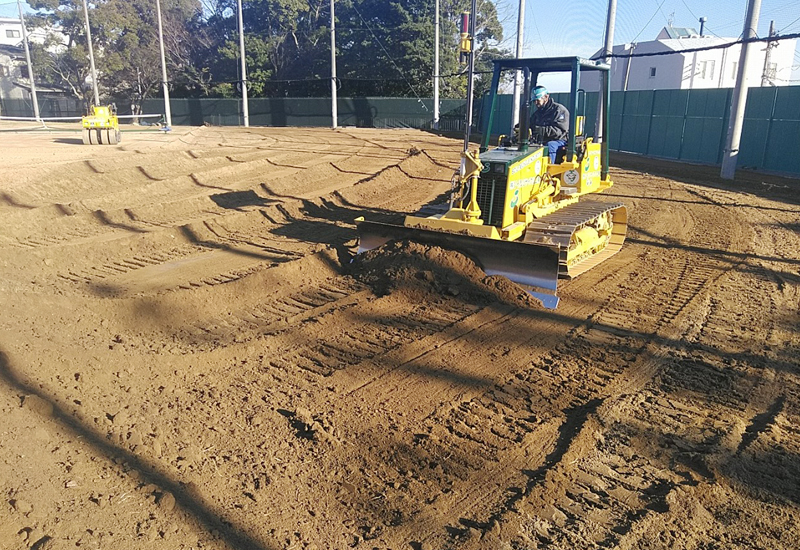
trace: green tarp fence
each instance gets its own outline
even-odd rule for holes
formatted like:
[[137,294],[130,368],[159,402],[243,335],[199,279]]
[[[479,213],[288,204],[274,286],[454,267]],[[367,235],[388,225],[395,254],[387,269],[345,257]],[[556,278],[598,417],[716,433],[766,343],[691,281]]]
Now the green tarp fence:
[[[339,98],[337,104],[338,126],[349,126],[383,128],[410,128],[431,129],[433,121],[433,101],[429,99],[389,98]],[[248,101],[249,124],[253,126],[284,126],[317,127],[332,126],[330,98],[255,98]],[[239,125],[244,122],[240,99],[195,99],[173,99],[170,103],[173,125]],[[440,113],[440,129],[446,131],[463,131],[464,119],[464,100],[441,100]],[[163,100],[152,99],[145,102],[142,109],[146,113],[163,113]]]
[[[732,89],[710,89],[706,90],[670,90],[611,92],[609,146],[613,150],[669,159],[715,165],[721,165],[727,134]],[[749,88],[737,167],[796,175],[800,175],[800,86]],[[511,128],[512,96],[499,96],[498,109],[491,131],[492,135],[508,134]],[[590,93],[580,100],[581,110],[586,116],[587,133],[594,134],[597,100],[597,93]],[[487,98],[480,104],[482,129],[486,127],[488,102]],[[568,94],[552,94],[557,102],[568,104]]]
[[[48,97],[43,94],[38,94],[40,116],[44,118],[81,116],[85,114],[82,104],[79,100],[60,96],[56,97]],[[11,117],[34,117],[34,112],[32,102],[27,99],[6,99],[0,98],[0,115]]]
[[[669,90],[612,92],[610,112],[609,144],[611,149],[662,158],[709,164],[721,164],[727,129],[731,89]],[[738,167],[796,175],[800,175],[800,86],[751,88],[748,94]],[[382,98],[339,98],[337,105],[339,126],[431,129],[433,120],[432,99]],[[254,98],[249,101],[250,125],[255,126],[331,126],[330,98]],[[171,99],[173,125],[239,125],[244,123],[240,99],[179,99]],[[465,101],[442,100],[440,111],[440,131],[461,132],[464,126]],[[76,100],[48,98],[40,106],[42,116],[81,116],[82,107]],[[491,135],[508,134],[512,129],[511,119],[512,99],[511,95],[499,95]],[[594,133],[597,93],[588,93],[580,97],[580,114],[585,114],[587,134]],[[7,116],[32,116],[31,102],[23,100],[0,100],[0,113]],[[479,132],[485,131],[488,118],[488,97],[475,104],[474,120]],[[163,113],[163,99],[145,100],[143,113]],[[568,94],[556,93],[554,99],[568,104]]]

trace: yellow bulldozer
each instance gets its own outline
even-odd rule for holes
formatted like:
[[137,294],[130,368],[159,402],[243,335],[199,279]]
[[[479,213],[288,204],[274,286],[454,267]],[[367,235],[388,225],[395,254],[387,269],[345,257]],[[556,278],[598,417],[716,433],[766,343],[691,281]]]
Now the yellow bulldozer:
[[117,145],[121,140],[121,134],[119,128],[119,124],[115,106],[113,104],[105,106],[92,106],[90,115],[82,117],[82,140],[84,145]]
[[[627,231],[627,210],[622,203],[594,200],[583,197],[609,189],[613,185],[608,173],[609,65],[577,57],[495,60],[489,100],[491,109],[479,151],[472,151],[467,130],[460,169],[456,177],[449,204],[425,207],[420,213],[407,216],[401,226],[358,219],[359,253],[378,247],[391,240],[407,240],[435,245],[460,251],[474,258],[487,274],[500,274],[525,287],[548,308],[555,308],[558,303],[556,292],[559,279],[576,277],[620,250]],[[571,73],[571,89],[568,109],[571,119],[568,141],[555,162],[551,162],[547,145],[529,126],[531,91],[541,73]],[[503,71],[522,71],[524,76],[523,97],[517,129],[517,139],[505,140],[495,148],[489,148],[490,132],[498,102],[498,89]],[[578,88],[581,72],[599,72],[601,85],[603,142],[599,143],[583,132],[585,116],[578,116],[581,96],[585,113],[586,94]]]

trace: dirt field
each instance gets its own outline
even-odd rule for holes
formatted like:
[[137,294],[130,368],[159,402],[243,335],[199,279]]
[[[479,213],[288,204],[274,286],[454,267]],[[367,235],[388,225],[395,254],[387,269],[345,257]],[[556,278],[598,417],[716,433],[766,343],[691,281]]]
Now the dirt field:
[[745,175],[727,189],[711,169],[618,156],[606,200],[624,200],[630,212],[630,235],[621,254],[560,288],[561,306],[547,311],[506,280],[487,277],[464,257],[418,246],[396,246],[350,263],[355,247],[354,217],[392,221],[448,191],[461,142],[413,131],[205,128],[158,133],[125,133],[121,147],[80,146],[79,133],[0,132],[3,173],[0,196],[0,549],[413,549],[791,549],[800,541],[800,181]]

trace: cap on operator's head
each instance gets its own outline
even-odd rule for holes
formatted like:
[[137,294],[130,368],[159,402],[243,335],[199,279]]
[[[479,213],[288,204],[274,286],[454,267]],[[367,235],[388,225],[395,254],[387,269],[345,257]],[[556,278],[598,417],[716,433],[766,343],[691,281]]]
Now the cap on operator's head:
[[534,100],[538,100],[542,99],[545,95],[549,95],[549,93],[545,86],[536,86],[532,92],[532,96]]

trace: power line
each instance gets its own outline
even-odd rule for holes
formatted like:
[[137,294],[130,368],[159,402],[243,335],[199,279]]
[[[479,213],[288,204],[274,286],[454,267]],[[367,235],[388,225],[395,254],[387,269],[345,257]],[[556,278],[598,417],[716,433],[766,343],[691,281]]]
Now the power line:
[[[663,5],[666,0],[662,0],[658,6],[656,10],[651,17],[645,24],[639,32],[630,42],[635,42],[638,37],[642,34],[647,27],[661,10],[661,6]],[[607,57],[614,57],[613,56],[604,56]]]
[[[380,46],[383,51],[386,55],[391,63],[403,77],[405,81],[418,100],[427,111],[427,108],[414,87],[411,83],[405,76],[405,74],[396,63],[394,59],[384,46],[382,42],[375,34],[364,19],[359,10],[356,8],[355,3],[351,2],[351,6],[367,29]],[[475,17],[474,13],[472,17]]]
[[[683,4],[692,16],[693,17],[695,21],[699,21],[699,19],[686,2],[685,0],[681,0]],[[722,38],[707,26],[703,28],[709,31],[708,32],[719,38]]]
[[622,58],[649,57],[672,55],[682,53],[689,53],[719,49],[724,49],[735,45],[762,42],[770,42],[783,40],[800,38],[800,33],[792,33],[794,34],[778,35],[762,38],[758,38],[740,39],[735,41],[712,46],[701,47],[678,50],[632,54],[605,54],[601,52],[591,59],[598,59],[601,57]]
[[793,25],[797,22],[800,21],[800,17],[799,17],[793,21],[785,26],[784,29],[787,29]]
[[[668,26],[672,26],[670,18],[665,15],[662,8],[664,2],[661,2],[661,4],[658,4],[658,11],[661,13],[668,25]],[[674,12],[672,13],[673,17],[674,17]],[[657,0],[653,0],[657,2],[659,1]]]
[[[534,24],[535,29],[543,50],[545,54],[545,56],[549,56],[544,40],[542,38],[537,22],[537,18],[535,12],[531,18]],[[533,12],[533,9],[530,2],[526,6],[526,16],[528,11]]]

